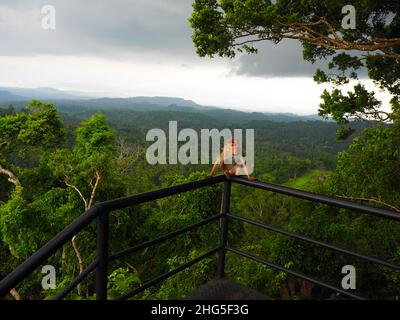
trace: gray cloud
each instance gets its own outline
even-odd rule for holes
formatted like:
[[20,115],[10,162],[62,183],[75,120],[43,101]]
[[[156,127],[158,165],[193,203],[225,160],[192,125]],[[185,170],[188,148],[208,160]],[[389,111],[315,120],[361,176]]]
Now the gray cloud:
[[[116,60],[143,59],[158,61],[172,60],[180,65],[190,66],[201,59],[196,56],[194,46],[191,40],[192,31],[187,23],[192,11],[192,0],[0,0],[0,55],[10,56],[58,55],[93,56],[109,58]],[[266,77],[286,77],[311,76],[317,67],[323,66],[324,63],[311,64],[303,60],[299,42],[287,40],[277,45],[268,42],[259,44],[259,54],[242,55],[231,61],[232,74]],[[53,31],[44,31],[41,26],[41,8],[45,5],[52,5],[56,8],[57,20],[57,28]],[[213,63],[218,63],[219,59]]]
[[277,45],[270,42],[259,43],[257,46],[258,50],[258,54],[242,55],[234,62],[233,71],[237,74],[251,76],[270,77],[309,76],[313,75],[317,67],[323,66],[323,63],[317,62],[314,65],[302,59],[302,49],[300,43],[294,40],[284,40]]
[[[2,43],[0,50],[0,55],[26,55],[45,54],[113,56],[117,58],[133,52],[150,52],[166,55],[194,55],[194,50],[191,41],[191,31],[187,20],[191,13],[191,1],[183,0],[162,0],[158,1],[138,0],[67,0],[30,0],[26,1],[12,0],[2,0],[0,4],[0,36]],[[56,8],[57,18],[57,28],[53,31],[46,31],[41,28],[41,8],[45,5],[52,5]]]

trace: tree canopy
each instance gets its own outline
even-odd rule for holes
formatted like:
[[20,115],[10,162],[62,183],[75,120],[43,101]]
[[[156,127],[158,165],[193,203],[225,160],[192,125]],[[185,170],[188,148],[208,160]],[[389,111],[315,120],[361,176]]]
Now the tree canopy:
[[[276,122],[245,117],[240,113],[241,123],[233,117],[217,115],[211,110],[206,111],[207,117],[188,111],[126,112],[111,108],[103,113],[93,110],[61,109],[63,122],[53,121],[59,117],[53,106],[35,102],[34,112],[43,111],[42,119],[49,129],[43,133],[49,143],[41,144],[41,139],[15,139],[29,122],[16,120],[31,118],[32,114],[18,106],[0,117],[1,125],[16,125],[16,130],[1,133],[7,144],[1,150],[4,160],[0,163],[15,174],[21,186],[17,191],[4,177],[0,176],[0,278],[2,278],[96,202],[130,195],[204,178],[210,168],[199,165],[150,165],[146,162],[144,137],[146,130],[158,126],[166,128],[171,117],[197,130],[207,127],[236,127],[256,129],[256,175],[258,179],[324,194],[343,197],[387,208],[399,209],[399,132],[396,126],[385,126],[365,131],[354,140],[350,148],[338,155],[337,170],[334,170],[337,151],[345,150],[351,141],[341,142],[335,140],[336,123],[322,121]],[[302,234],[395,263],[399,261],[399,227],[394,223],[273,193],[233,184],[231,211],[275,227]],[[357,268],[357,287],[363,297],[395,298],[398,294],[399,274],[342,255],[232,220],[229,227],[229,244],[293,270],[298,271],[339,286],[342,278],[341,266],[353,263]],[[222,186],[214,185],[124,209],[110,212],[110,252],[114,253],[199,221],[219,212]],[[218,244],[219,226],[217,222],[109,263],[108,298],[115,298],[196,257]],[[13,298],[30,299],[52,298],[96,258],[96,225],[91,223],[47,261],[57,270],[56,289],[44,290],[40,285],[43,275],[40,268],[14,289]],[[331,292],[240,257],[228,254],[226,268],[228,277],[276,298],[293,299],[330,298]],[[154,287],[145,290],[137,299],[183,299],[197,287],[214,277],[217,263],[216,257],[210,257]],[[90,274],[80,285],[68,295],[67,299],[95,299],[94,274]],[[65,126],[68,139],[62,139]],[[6,140],[12,131],[14,136]]]
[[[350,2],[354,9],[354,28],[348,27],[343,21],[347,14],[348,1],[344,0],[333,1],[247,0],[195,0],[193,5],[194,11],[190,21],[194,31],[193,40],[199,56],[217,56],[233,58],[237,52],[257,53],[256,43],[262,41],[271,41],[276,44],[285,39],[294,39],[301,42],[303,49],[303,58],[312,63],[318,60],[326,60],[327,69],[317,69],[313,79],[319,83],[330,83],[333,87],[331,91],[324,90],[319,114],[326,117],[330,116],[344,127],[338,135],[342,139],[354,132],[346,126],[350,119],[359,118],[375,122],[398,122],[400,110],[400,15],[400,2],[391,0],[381,1],[358,0]],[[341,87],[351,80],[358,81],[364,69],[368,73],[368,77],[374,81],[377,86],[388,91],[391,96],[390,106],[392,111],[382,110],[382,102],[377,99],[373,91],[369,91],[360,83],[355,84],[353,91],[343,92]]]
[[29,103],[20,112],[14,113],[14,108],[8,108],[4,116],[0,117],[0,174],[7,176],[9,182],[13,183],[16,187],[20,187],[20,183],[18,179],[8,166],[11,165],[10,157],[15,156],[15,153],[23,154],[34,148],[40,148],[45,149],[56,146],[64,137],[65,129],[54,105],[34,100]]

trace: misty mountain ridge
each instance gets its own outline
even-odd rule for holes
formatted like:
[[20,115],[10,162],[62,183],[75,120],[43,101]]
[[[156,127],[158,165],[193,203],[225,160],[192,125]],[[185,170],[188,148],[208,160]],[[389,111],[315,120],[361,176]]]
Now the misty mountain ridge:
[[[37,100],[44,99],[88,99],[92,98],[85,93],[81,92],[70,92],[48,87],[34,88],[5,87],[0,87],[0,91],[6,91],[12,94],[20,97],[24,100],[28,100],[37,99]],[[7,102],[9,101],[4,101],[0,96],[0,102]]]
[[18,95],[12,93],[8,91],[2,90],[0,87],[0,102],[6,102],[19,101],[24,99],[25,98]]
[[209,106],[203,106],[193,101],[177,97],[152,96],[140,96],[123,98],[113,97],[92,97],[89,93],[64,91],[58,89],[45,87],[41,88],[28,88],[0,87],[0,107],[12,104],[17,108],[21,108],[29,101],[34,99],[47,101],[53,103],[62,111],[99,110],[97,111],[108,110],[155,111],[164,110],[201,113],[205,113],[214,118],[223,119],[232,123],[240,123],[244,121],[269,120],[281,122],[325,120],[317,115],[313,115],[303,116],[291,113],[256,112],[242,111],[232,109]]

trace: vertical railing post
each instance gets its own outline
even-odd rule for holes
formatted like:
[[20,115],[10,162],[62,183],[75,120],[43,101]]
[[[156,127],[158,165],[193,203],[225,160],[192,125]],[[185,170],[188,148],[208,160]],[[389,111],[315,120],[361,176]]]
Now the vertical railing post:
[[99,214],[97,218],[97,253],[98,265],[96,271],[96,300],[107,300],[107,281],[108,277],[107,273],[108,261],[108,241],[109,233],[108,212],[101,209]]
[[230,207],[231,183],[228,175],[224,183],[224,187],[221,208],[220,231],[220,246],[218,266],[217,275],[219,278],[223,278],[225,273],[225,262],[226,250],[228,234],[228,218],[227,214],[229,213]]

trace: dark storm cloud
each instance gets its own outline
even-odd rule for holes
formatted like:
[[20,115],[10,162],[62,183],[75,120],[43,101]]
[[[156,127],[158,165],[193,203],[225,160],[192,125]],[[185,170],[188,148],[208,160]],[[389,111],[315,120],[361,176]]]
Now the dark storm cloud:
[[305,76],[312,76],[317,67],[321,67],[323,64],[317,62],[314,65],[302,59],[302,49],[300,44],[298,41],[290,40],[284,40],[277,45],[270,42],[266,42],[262,44],[257,44],[258,54],[243,55],[238,58],[234,65],[234,73],[241,75],[267,77]]
[[[327,72],[331,72],[327,67],[330,60],[328,61],[324,59],[318,60],[313,64],[310,62],[303,60],[302,49],[300,42],[286,39],[277,45],[270,42],[258,43],[258,54],[242,55],[237,59],[233,65],[232,72],[239,75],[266,77],[296,77],[313,76],[317,68],[319,68]],[[361,68],[358,72],[359,78],[366,78],[369,77],[365,68]],[[358,56],[362,55],[358,52],[353,51],[347,53]]]
[[[173,60],[181,65],[189,65],[199,60],[195,53],[195,49],[191,40],[192,31],[187,23],[192,11],[192,0],[0,0],[0,55],[14,56],[51,55],[66,55],[103,57],[118,60],[133,59],[152,59],[156,61]],[[298,76],[311,76],[317,67],[303,60],[299,43],[294,41],[284,41],[277,46],[270,43],[262,43],[258,54],[240,56],[231,62],[233,74],[267,77]],[[41,8],[45,5],[53,5],[56,10],[57,25],[55,31],[44,31],[41,26]]]
[[[0,54],[5,55],[60,54],[77,55],[91,55],[104,56],[118,54],[129,54],[129,52],[157,52],[169,55],[194,55],[194,50],[191,41],[191,32],[187,20],[191,13],[191,1],[185,0],[160,0],[156,1],[138,0],[32,0],[26,1],[2,0],[0,4],[0,37],[2,41],[0,49]],[[56,10],[57,25],[55,31],[44,31],[41,26],[41,8],[45,5],[53,5]]]

